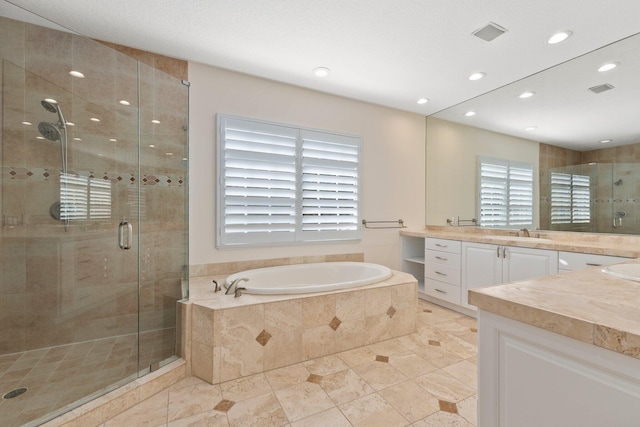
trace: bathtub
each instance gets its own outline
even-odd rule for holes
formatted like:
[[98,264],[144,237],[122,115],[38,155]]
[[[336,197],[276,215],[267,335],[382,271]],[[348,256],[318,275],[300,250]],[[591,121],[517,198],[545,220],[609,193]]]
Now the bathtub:
[[233,274],[227,277],[224,286],[228,287],[235,279],[249,279],[241,282],[237,285],[246,288],[245,293],[254,294],[296,294],[321,292],[344,289],[362,286],[382,281],[388,279],[392,274],[390,269],[382,265],[359,262],[322,262],[263,268],[248,270]]

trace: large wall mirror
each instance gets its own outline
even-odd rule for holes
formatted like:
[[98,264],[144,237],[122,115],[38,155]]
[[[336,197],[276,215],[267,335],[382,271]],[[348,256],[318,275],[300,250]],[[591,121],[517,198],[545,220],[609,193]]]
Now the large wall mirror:
[[[640,234],[640,54],[640,37],[639,33],[442,111],[432,116],[440,119],[540,143],[539,174],[539,223],[542,230],[580,231],[601,233]],[[614,64],[614,68],[599,71],[605,64]]]

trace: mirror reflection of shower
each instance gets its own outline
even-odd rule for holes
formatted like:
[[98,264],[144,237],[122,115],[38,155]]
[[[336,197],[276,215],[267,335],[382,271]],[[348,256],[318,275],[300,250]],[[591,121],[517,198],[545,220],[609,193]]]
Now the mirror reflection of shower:
[[[60,143],[61,153],[61,176],[60,185],[63,186],[60,193],[67,196],[66,185],[68,168],[67,167],[68,140],[67,133],[67,125],[60,106],[54,99],[46,99],[41,101],[41,105],[48,111],[52,113],[57,113],[58,119],[57,123],[41,122],[38,125],[38,129],[44,138],[51,141]],[[67,231],[69,224],[69,216],[61,210],[61,202],[56,202],[50,209],[51,216],[58,220],[62,219],[64,222],[64,230]]]

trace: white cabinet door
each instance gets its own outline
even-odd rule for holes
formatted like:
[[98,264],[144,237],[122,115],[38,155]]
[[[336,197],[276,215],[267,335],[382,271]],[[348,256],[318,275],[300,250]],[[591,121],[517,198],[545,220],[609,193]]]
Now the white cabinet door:
[[461,304],[467,308],[474,309],[476,307],[468,304],[468,290],[476,288],[496,285],[502,283],[502,260],[499,256],[501,253],[501,246],[489,244],[463,242],[462,247],[462,261]]
[[505,283],[530,279],[543,276],[557,274],[558,270],[558,252],[551,250],[524,248],[507,246],[503,248],[504,252],[503,257],[502,282]]
[[468,304],[468,290],[476,288],[491,286],[504,283],[530,279],[547,275],[558,274],[558,251],[504,246],[467,242],[462,243],[462,270],[461,293],[461,305],[467,308],[474,309],[476,307]]

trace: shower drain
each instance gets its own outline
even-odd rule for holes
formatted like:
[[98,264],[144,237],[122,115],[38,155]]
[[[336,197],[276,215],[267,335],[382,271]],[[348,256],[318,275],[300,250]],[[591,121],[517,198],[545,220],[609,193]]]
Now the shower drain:
[[15,389],[3,395],[3,399],[9,399],[17,397],[27,392],[28,389],[26,387],[22,387],[22,388]]

